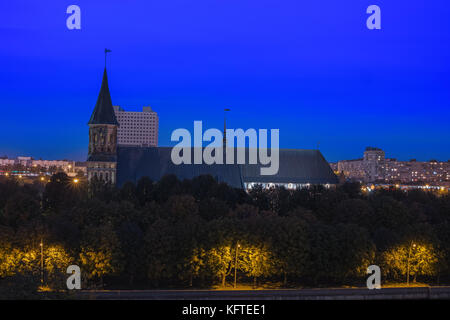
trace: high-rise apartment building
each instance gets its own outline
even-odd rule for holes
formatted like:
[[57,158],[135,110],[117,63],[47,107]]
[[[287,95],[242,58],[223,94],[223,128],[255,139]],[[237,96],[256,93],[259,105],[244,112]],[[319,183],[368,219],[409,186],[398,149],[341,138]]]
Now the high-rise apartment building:
[[156,147],[158,144],[158,135],[159,121],[157,113],[148,106],[143,107],[142,112],[126,111],[119,106],[114,106],[115,115],[119,125],[117,135],[118,141],[118,145],[129,146]]

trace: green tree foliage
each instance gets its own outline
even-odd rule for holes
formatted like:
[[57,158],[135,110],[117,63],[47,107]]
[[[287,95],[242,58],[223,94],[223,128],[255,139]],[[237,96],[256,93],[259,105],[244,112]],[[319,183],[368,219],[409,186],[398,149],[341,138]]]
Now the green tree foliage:
[[291,217],[275,218],[270,219],[272,232],[271,233],[272,246],[271,250],[275,260],[276,260],[276,269],[283,277],[283,283],[285,287],[287,285],[288,277],[298,278],[303,276],[307,271],[309,257],[310,247],[307,224],[302,220],[297,217]]
[[119,239],[111,223],[96,227],[90,226],[83,231],[79,259],[87,285],[99,285],[103,288],[104,282],[104,276],[118,274],[122,271],[122,269],[124,262]]
[[56,173],[47,184],[21,185],[13,179],[0,179],[0,294],[10,298],[12,288],[16,288],[18,293],[28,290],[36,290],[40,285],[40,240],[44,242],[44,261],[45,285],[55,289],[65,287],[65,270],[69,264],[78,264],[82,269],[82,287],[159,288],[209,287],[214,285],[225,286],[231,284],[236,266],[236,245],[240,245],[237,258],[237,277],[239,282],[252,282],[254,286],[263,281],[279,282],[287,286],[328,286],[365,283],[366,269],[370,264],[380,264],[386,280],[405,281],[406,246],[412,241],[417,244],[410,257],[411,277],[442,283],[450,283],[450,197],[421,191],[378,190],[363,194],[360,184],[347,184],[329,189],[319,186],[293,190],[277,187],[266,189],[256,184],[250,192],[234,189],[210,176],[201,176],[194,179],[181,181],[172,175],[155,182],[145,177],[117,188],[96,178],[88,185],[81,182],[75,183],[63,173]]

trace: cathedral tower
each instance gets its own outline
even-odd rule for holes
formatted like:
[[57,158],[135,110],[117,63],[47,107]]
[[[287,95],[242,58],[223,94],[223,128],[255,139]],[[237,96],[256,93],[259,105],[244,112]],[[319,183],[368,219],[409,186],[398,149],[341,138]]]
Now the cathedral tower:
[[117,155],[117,132],[118,124],[112,104],[108,84],[106,68],[105,67],[100,92],[94,110],[88,123],[89,127],[89,149],[87,163],[87,171],[89,182],[95,175],[98,179],[110,182],[115,185],[116,181]]

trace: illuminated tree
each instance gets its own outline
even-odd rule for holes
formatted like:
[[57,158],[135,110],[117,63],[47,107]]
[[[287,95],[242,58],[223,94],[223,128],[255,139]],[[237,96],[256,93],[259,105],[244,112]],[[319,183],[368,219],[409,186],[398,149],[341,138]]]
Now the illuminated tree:
[[231,273],[233,266],[233,260],[235,249],[230,245],[224,245],[216,247],[207,250],[205,256],[206,265],[215,278],[216,277],[220,279],[222,287],[224,287],[226,282],[226,277]]
[[67,267],[71,265],[74,259],[66,252],[62,246],[58,245],[54,245],[46,248],[44,252],[44,262],[45,270],[47,275],[48,283],[51,287],[56,288],[65,288],[65,283],[66,273]]
[[254,282],[253,285],[256,289],[257,282],[257,278],[264,276],[269,276],[273,273],[274,269],[274,261],[273,256],[267,244],[264,243],[259,245],[253,245],[249,244],[245,245],[241,245],[238,256],[238,269],[244,271],[247,276],[253,278]]
[[385,274],[396,279],[407,277],[408,267],[409,264],[409,274],[414,277],[412,281],[416,282],[417,276],[423,275],[430,276],[435,275],[437,272],[438,255],[434,248],[431,244],[424,243],[422,244],[409,243],[397,246],[388,251],[383,254],[383,259],[385,267]]
[[40,256],[38,250],[29,250],[25,251],[17,248],[14,248],[8,252],[4,252],[0,253],[0,277],[4,277],[11,276],[18,274],[22,274],[29,273],[39,274],[39,267],[40,269],[39,258]]
[[112,260],[112,255],[110,251],[97,251],[91,248],[83,248],[80,254],[81,267],[83,271],[83,275],[85,276],[87,280],[91,280],[100,279],[102,287],[103,285],[103,276],[115,272],[116,270],[113,265]]
[[[40,249],[24,249],[14,248],[8,251],[4,251],[0,253],[0,277],[7,277],[19,275],[33,275],[36,279],[40,279],[40,264],[41,254]],[[44,271],[47,276],[46,284],[53,288],[63,286],[66,269],[72,262],[73,259],[67,254],[63,247],[57,245],[53,245],[49,247],[44,247],[43,255]]]

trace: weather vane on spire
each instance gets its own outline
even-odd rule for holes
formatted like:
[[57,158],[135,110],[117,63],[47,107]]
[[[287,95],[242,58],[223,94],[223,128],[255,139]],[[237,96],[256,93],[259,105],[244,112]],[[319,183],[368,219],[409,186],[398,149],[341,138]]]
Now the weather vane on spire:
[[111,50],[106,48],[105,49],[105,69],[106,67],[106,61],[107,53],[110,52],[111,52]]

